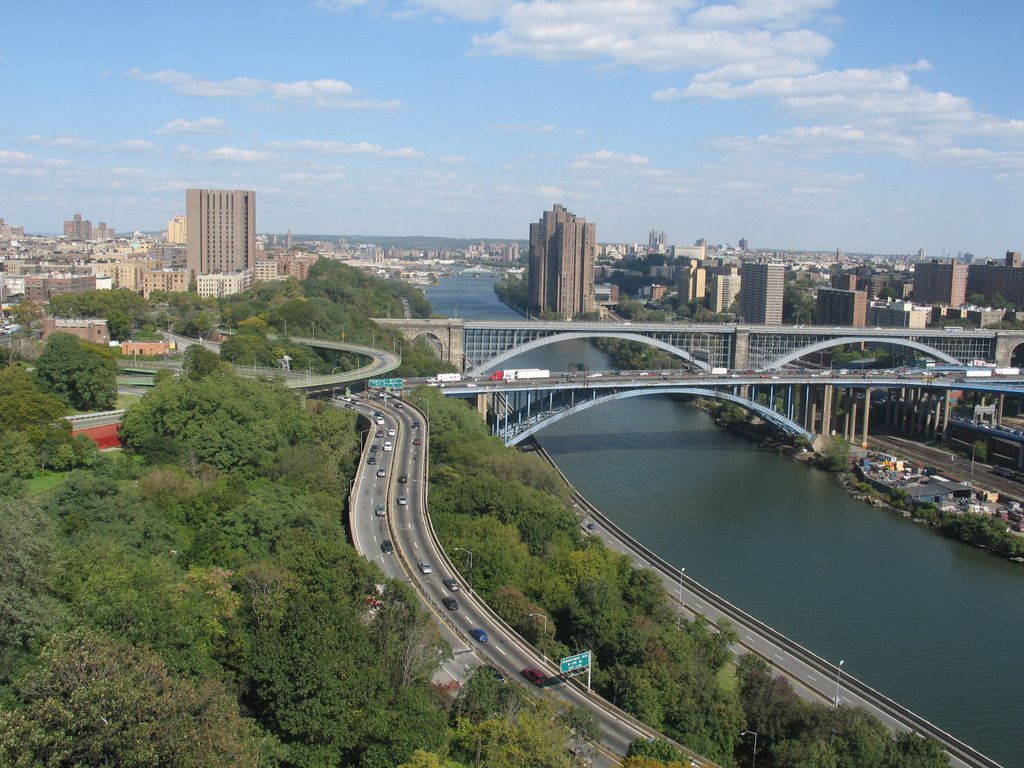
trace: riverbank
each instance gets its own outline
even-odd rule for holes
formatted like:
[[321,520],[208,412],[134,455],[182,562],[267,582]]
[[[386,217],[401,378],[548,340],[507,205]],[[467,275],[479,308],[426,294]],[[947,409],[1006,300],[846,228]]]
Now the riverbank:
[[991,513],[983,511],[990,508],[979,505],[978,511],[966,511],[928,503],[914,503],[895,487],[887,494],[872,487],[863,476],[858,476],[858,462],[854,459],[849,460],[846,471],[833,472],[821,464],[821,455],[775,439],[770,428],[744,421],[728,421],[720,415],[721,408],[716,402],[699,399],[690,404],[713,417],[715,425],[745,438],[767,451],[776,453],[789,459],[834,474],[838,483],[852,499],[878,509],[884,509],[920,525],[924,525],[941,536],[967,545],[985,550],[998,557],[1008,559],[1016,563],[1024,563],[1024,537],[1010,530],[1007,521],[1007,512],[992,504],[996,511]]

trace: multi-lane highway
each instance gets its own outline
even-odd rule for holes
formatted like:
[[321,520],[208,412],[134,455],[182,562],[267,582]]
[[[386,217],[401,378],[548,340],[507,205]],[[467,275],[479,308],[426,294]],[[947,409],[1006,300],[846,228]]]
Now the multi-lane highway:
[[[544,687],[528,689],[558,698],[571,705],[587,707],[597,717],[602,733],[601,751],[594,765],[617,765],[633,740],[660,736],[574,682],[557,679],[558,670],[497,617],[470,589],[469,553],[462,551],[451,554],[466,565],[464,573],[454,566],[439,546],[426,513],[428,447],[427,420],[410,406],[395,408],[398,401],[354,398],[350,404],[370,423],[350,499],[349,514],[353,542],[358,551],[378,563],[386,576],[409,582],[432,613],[441,632],[453,649],[453,659],[443,666],[444,680],[464,681],[480,664],[491,664],[517,685],[521,680],[520,671],[531,666],[550,675]],[[486,632],[486,643],[473,638],[473,629]],[[714,764],[693,754],[694,765],[710,766]],[[443,600],[455,597],[458,609],[445,608]],[[444,585],[444,579],[453,579],[459,588],[454,592]],[[393,444],[390,451],[383,450],[386,442]]]

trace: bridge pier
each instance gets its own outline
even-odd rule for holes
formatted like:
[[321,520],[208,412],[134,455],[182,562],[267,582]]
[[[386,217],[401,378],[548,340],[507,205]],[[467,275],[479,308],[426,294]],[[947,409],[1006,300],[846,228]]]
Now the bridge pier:
[[870,411],[872,388],[868,386],[865,391],[865,397],[862,421],[862,437],[861,446],[864,450],[868,447]]

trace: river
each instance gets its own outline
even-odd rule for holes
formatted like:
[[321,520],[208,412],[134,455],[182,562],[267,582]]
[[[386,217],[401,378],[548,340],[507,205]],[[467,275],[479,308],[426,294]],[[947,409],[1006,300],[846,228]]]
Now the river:
[[[1024,682],[1024,655],[1018,647],[1024,637],[1024,568],[941,536],[892,514],[852,500],[828,474],[757,449],[747,441],[715,427],[705,414],[660,395],[612,403],[557,422],[536,435],[572,483],[591,501],[639,541],[733,603],[831,662],[845,661],[843,669],[1010,768],[1024,768],[1020,714],[1015,714]],[[452,277],[427,290],[435,312],[473,319],[512,319],[521,317],[494,298],[490,279]],[[508,366],[565,370],[572,361],[598,370],[612,367],[603,353],[585,341],[543,347],[516,359]]]

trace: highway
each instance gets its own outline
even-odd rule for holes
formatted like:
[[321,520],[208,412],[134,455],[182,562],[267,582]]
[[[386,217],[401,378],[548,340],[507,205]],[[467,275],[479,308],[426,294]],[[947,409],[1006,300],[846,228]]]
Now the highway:
[[[465,552],[451,553],[468,567],[462,573],[441,550],[427,515],[428,423],[421,413],[408,405],[395,409],[396,399],[353,398],[351,404],[370,424],[350,498],[349,521],[354,547],[367,558],[378,563],[386,576],[406,581],[417,591],[453,651],[453,660],[444,664],[439,682],[464,681],[480,664],[488,664],[500,670],[512,684],[521,684],[520,669],[533,666],[550,675],[543,694],[555,696],[569,705],[586,707],[596,715],[602,731],[602,748],[593,765],[617,766],[632,741],[642,737],[663,737],[593,694],[588,694],[580,681],[568,683],[554,678],[558,671],[487,607],[470,589],[469,555]],[[472,628],[484,629],[489,639],[482,644],[469,635]],[[456,593],[449,590],[441,583],[444,578],[454,578],[461,587]],[[447,610],[440,601],[447,596],[458,600],[458,610]],[[715,765],[694,753],[684,750],[699,767]],[[387,554],[382,548],[386,539],[392,542],[394,554]],[[425,575],[417,564],[430,563],[432,572]],[[395,450],[386,452],[382,448],[386,439],[392,442]],[[385,424],[371,423],[375,412],[379,413]],[[397,497],[406,496],[407,504],[398,505]],[[384,506],[383,517],[376,513],[379,504]],[[407,483],[398,483],[400,475],[407,475]],[[395,437],[388,437],[388,429],[395,429]],[[418,429],[411,426],[415,420],[422,424]],[[370,457],[376,457],[375,464],[368,464]],[[379,428],[384,436],[375,437]]]

